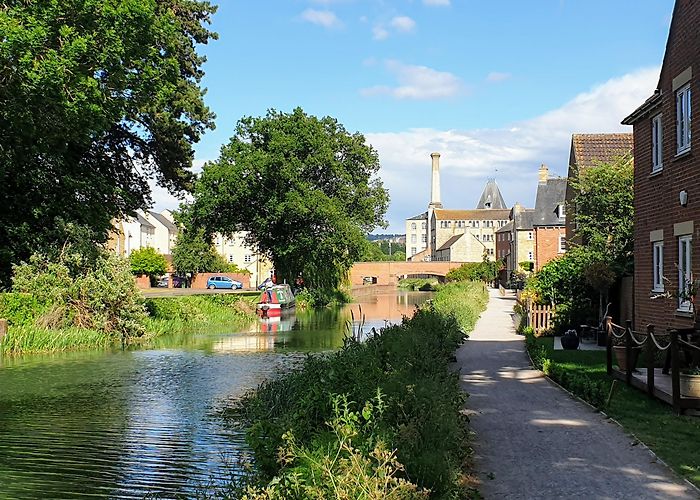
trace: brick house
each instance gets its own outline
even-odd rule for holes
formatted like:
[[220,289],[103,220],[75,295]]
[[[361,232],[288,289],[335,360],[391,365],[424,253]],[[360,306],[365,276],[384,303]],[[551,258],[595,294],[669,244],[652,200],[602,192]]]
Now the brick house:
[[572,184],[578,177],[579,173],[587,168],[604,163],[611,163],[621,158],[631,156],[633,148],[633,133],[608,133],[606,134],[573,134],[571,143],[569,165],[567,177],[566,198],[566,204],[568,215],[566,223],[566,241],[575,241],[575,234],[574,217],[576,208],[573,201],[577,194],[576,190]]
[[566,230],[565,199],[567,179],[558,177],[554,178],[549,178],[549,171],[547,165],[542,165],[539,170],[538,186],[532,224],[534,229],[535,247],[535,271],[539,270],[549,261],[563,254],[566,250]]
[[660,330],[670,327],[681,328],[693,326],[693,318],[691,302],[682,298],[652,299],[653,295],[666,291],[676,296],[685,283],[700,277],[700,261],[695,257],[700,227],[694,225],[700,218],[700,158],[696,136],[693,145],[691,129],[700,130],[697,114],[691,115],[691,104],[700,92],[700,15],[700,3],[696,0],[677,0],[675,6],[658,86],[653,95],[621,123],[634,126],[635,184],[634,252],[635,266],[634,306],[635,328],[642,328],[651,322]]

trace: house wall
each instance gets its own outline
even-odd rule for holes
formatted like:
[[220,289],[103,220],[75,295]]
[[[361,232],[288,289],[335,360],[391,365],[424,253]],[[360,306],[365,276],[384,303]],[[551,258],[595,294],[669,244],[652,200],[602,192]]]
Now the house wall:
[[[671,327],[682,328],[692,326],[693,318],[676,311],[677,299],[651,299],[653,281],[651,231],[663,230],[664,254],[664,275],[668,279],[665,290],[677,295],[678,287],[678,240],[674,233],[674,223],[694,221],[692,249],[692,269],[694,278],[700,276],[700,146],[698,140],[700,129],[700,116],[697,112],[700,105],[700,40],[696,30],[700,23],[700,4],[692,0],[677,0],[659,83],[662,97],[661,110],[663,117],[663,171],[652,176],[651,119],[656,113],[641,118],[634,126],[635,182],[635,226],[634,323],[637,330],[653,323],[659,331]],[[691,65],[693,74],[691,80],[692,137],[690,153],[676,158],[676,108],[673,80]],[[679,204],[679,193],[684,190],[688,192],[688,203],[685,208]]]
[[409,260],[412,256],[421,252],[427,248],[427,220],[406,220],[406,260]]
[[[535,238],[534,229],[532,230],[517,230],[516,243],[516,248],[517,258],[515,258],[514,267],[518,266],[520,262],[528,261],[533,262],[535,261]],[[528,234],[533,234],[531,239]],[[532,258],[530,258],[530,253],[532,253]]]
[[559,252],[559,242],[560,236],[565,236],[566,232],[564,225],[556,227],[536,227],[534,231],[535,243],[535,271],[541,269],[546,263],[563,254]]
[[214,244],[217,252],[225,258],[226,262],[233,263],[239,267],[250,272],[250,281],[253,286],[257,286],[270,276],[273,268],[272,263],[245,243],[246,232],[237,232],[230,238],[225,237],[218,233],[214,235]]
[[171,243],[173,240],[173,235],[169,229],[149,213],[144,214],[145,219],[156,227],[153,233],[152,246],[157,252],[164,255],[168,255],[172,253],[172,248]]

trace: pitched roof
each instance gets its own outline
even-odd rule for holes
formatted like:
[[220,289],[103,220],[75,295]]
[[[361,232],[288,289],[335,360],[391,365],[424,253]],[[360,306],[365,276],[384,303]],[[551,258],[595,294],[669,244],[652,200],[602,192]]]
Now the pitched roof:
[[520,230],[533,230],[533,221],[535,209],[527,208],[522,211],[515,213],[513,221],[515,226],[515,229]]
[[440,251],[448,249],[466,233],[462,233],[457,235],[453,236],[446,241],[442,246],[437,249],[437,251]]
[[503,233],[512,231],[514,224],[513,226],[513,221],[511,220],[503,226],[495,231],[497,233]]
[[594,166],[599,163],[605,163],[610,162],[622,156],[631,154],[633,147],[633,133],[614,133],[610,134],[572,134],[571,159],[572,165],[576,165],[579,169]]
[[426,211],[421,214],[411,217],[405,220],[427,220],[428,214],[428,212]]
[[178,227],[166,217],[159,213],[150,210],[149,215],[155,219],[164,226],[170,231],[174,232],[178,232]]
[[533,226],[565,226],[565,217],[559,217],[557,211],[557,206],[565,204],[565,198],[567,178],[549,178],[547,182],[538,184],[535,207],[533,217]]
[[436,209],[434,211],[436,220],[508,220],[509,216],[510,210],[506,209],[486,209],[464,210]]
[[136,215],[136,219],[141,226],[145,226],[146,227],[155,229],[155,226],[149,222],[145,218],[145,217],[138,213]]
[[507,207],[496,182],[495,179],[489,179],[483,191],[480,199],[477,205],[476,209],[506,209]]

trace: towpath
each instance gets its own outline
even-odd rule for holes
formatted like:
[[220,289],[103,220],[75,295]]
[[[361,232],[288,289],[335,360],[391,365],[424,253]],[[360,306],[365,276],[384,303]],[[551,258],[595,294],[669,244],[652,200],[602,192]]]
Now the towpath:
[[475,437],[475,462],[482,484],[481,491],[486,499],[547,499],[574,498],[597,499],[647,499],[698,498],[696,491],[678,478],[642,446],[633,446],[633,439],[614,423],[566,393],[530,367],[522,337],[515,334],[511,317],[514,298],[511,294],[504,297],[492,289],[488,307],[479,320],[473,333],[457,354],[463,388],[470,394],[467,404]]

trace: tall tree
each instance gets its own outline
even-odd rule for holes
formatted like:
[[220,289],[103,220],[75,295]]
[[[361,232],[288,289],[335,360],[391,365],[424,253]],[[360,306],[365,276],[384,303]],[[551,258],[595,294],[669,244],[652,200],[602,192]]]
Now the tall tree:
[[250,243],[272,259],[279,278],[293,282],[300,273],[308,287],[328,291],[337,287],[355,260],[360,258],[365,248],[365,234],[384,222],[383,217],[388,205],[388,194],[378,177],[379,160],[376,152],[359,133],[350,134],[335,118],[309,116],[298,107],[291,114],[270,110],[265,117],[240,119],[231,141],[222,148],[219,159],[206,165],[195,190],[195,201],[191,209],[191,219],[195,225],[206,227],[209,232],[218,231],[229,234],[238,231],[248,231]]
[[213,115],[204,104],[200,83],[204,58],[198,55],[195,47],[216,36],[206,28],[215,9],[208,1],[184,0],[51,0],[19,1],[5,2],[0,11],[0,186],[4,194],[0,212],[0,284],[8,275],[10,264],[26,258],[35,249],[49,248],[65,237],[61,227],[70,223],[94,228],[101,239],[105,238],[112,218],[128,214],[150,202],[149,177],[176,194],[192,187],[193,175],[190,170],[193,153],[192,145],[207,128],[213,128]]

